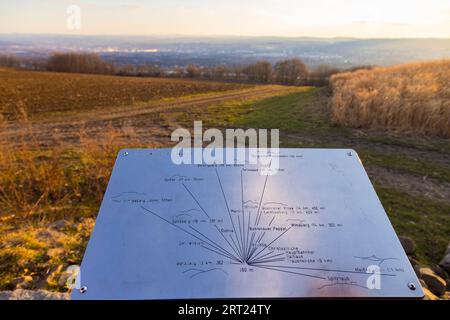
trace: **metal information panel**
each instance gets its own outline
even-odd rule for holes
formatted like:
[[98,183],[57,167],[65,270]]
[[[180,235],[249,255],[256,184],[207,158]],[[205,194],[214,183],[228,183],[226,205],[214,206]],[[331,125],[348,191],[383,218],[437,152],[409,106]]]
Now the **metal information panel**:
[[263,174],[257,165],[247,163],[243,165],[174,164],[171,159],[171,149],[129,149],[119,153],[98,217],[81,266],[80,281],[83,290],[73,290],[72,299],[153,299],[352,297],[391,297],[418,298],[423,296],[423,291],[381,204],[357,155],[353,150],[333,149],[280,149],[278,154],[279,168],[275,175]]

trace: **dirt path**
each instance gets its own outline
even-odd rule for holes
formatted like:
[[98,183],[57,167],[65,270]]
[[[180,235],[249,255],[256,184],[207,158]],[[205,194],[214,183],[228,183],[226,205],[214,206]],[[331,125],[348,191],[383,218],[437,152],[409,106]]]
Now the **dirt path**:
[[70,113],[57,115],[47,119],[37,120],[32,120],[26,123],[15,122],[6,124],[2,129],[0,133],[0,143],[10,146],[18,136],[28,136],[32,135],[42,145],[50,146],[56,135],[59,139],[71,141],[76,140],[82,128],[88,134],[96,134],[102,131],[105,127],[107,123],[125,123],[125,130],[130,129],[137,131],[147,130],[155,133],[155,130],[166,131],[164,124],[152,119],[152,115],[157,117],[159,113],[166,113],[180,111],[186,112],[191,108],[195,108],[237,100],[243,100],[258,99],[282,93],[287,93],[293,90],[292,88],[279,86],[265,86],[261,87],[229,92],[211,94],[175,99],[166,101],[162,100],[151,102],[144,105],[103,108],[98,108],[80,113]]
[[[28,139],[32,136],[41,146],[51,148],[57,141],[76,145],[80,140],[80,132],[96,141],[105,133],[107,126],[111,126],[121,131],[119,139],[123,139],[124,143],[128,143],[130,137],[137,137],[139,142],[150,147],[166,147],[171,144],[170,134],[177,125],[176,121],[165,121],[164,117],[170,117],[178,112],[188,113],[202,111],[206,106],[239,100],[260,99],[278,94],[289,93],[294,89],[288,87],[274,86],[266,86],[242,90],[151,102],[141,105],[93,109],[86,112],[70,113],[54,116],[50,118],[28,122],[25,126],[17,122],[9,124],[0,131],[0,145],[14,146],[19,141],[18,137]],[[345,136],[329,132],[324,136],[313,136],[301,134],[282,134],[293,146],[300,147],[315,145],[319,146],[324,144],[332,146],[401,154],[420,159],[430,159],[445,166],[450,165],[450,156],[444,152],[417,149],[413,147],[386,144],[378,142],[369,141],[358,135]],[[450,184],[411,174],[404,173],[374,165],[366,165],[366,169],[372,181],[415,195],[450,203]],[[327,98],[321,95],[315,103],[314,108],[323,107]]]

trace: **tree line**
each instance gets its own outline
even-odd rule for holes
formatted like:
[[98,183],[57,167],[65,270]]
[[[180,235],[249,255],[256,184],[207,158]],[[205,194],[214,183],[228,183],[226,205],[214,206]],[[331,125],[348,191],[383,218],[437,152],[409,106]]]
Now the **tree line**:
[[173,76],[178,77],[197,78],[202,79],[215,80],[238,81],[261,83],[273,83],[289,85],[308,85],[323,86],[327,85],[329,80],[332,75],[340,72],[340,70],[331,66],[325,65],[321,65],[311,71],[299,58],[293,58],[280,61],[273,64],[266,60],[257,61],[256,63],[241,67],[229,67],[221,65],[213,67],[201,67],[193,64],[189,65],[185,68],[181,68],[175,69],[172,73]]
[[185,67],[163,68],[154,64],[131,64],[119,65],[110,63],[102,59],[98,54],[92,53],[54,53],[47,59],[22,59],[12,56],[0,55],[0,66],[15,67],[37,70],[44,70],[56,72],[99,74],[104,74],[124,76],[157,77],[167,77],[201,79],[209,80],[283,84],[288,85],[306,85],[323,86],[327,85],[331,76],[343,71],[328,65],[321,65],[311,70],[299,58],[286,59],[273,64],[268,61],[262,60],[250,65],[234,67],[222,65],[207,67],[190,64]]

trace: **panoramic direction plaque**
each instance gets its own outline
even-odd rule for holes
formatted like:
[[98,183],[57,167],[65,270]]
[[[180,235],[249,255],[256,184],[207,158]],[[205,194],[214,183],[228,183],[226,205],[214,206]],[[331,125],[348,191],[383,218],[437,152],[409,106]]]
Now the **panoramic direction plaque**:
[[423,291],[381,204],[355,151],[339,149],[281,149],[275,155],[278,165],[277,173],[268,175],[258,164],[174,164],[171,159],[171,149],[130,149],[119,152],[81,267],[80,278],[81,290],[73,290],[72,299],[154,299],[352,297],[393,297],[418,298],[423,296]]

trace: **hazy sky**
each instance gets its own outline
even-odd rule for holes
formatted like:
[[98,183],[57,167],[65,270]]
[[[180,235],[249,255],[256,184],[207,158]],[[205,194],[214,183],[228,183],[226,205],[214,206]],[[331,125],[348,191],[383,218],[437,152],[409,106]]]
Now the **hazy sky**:
[[[169,34],[186,35],[257,35],[337,37],[343,36],[369,38],[378,37],[450,37],[450,0],[96,0],[0,0],[0,33],[54,33],[77,34],[124,34],[165,35]],[[81,30],[68,30],[66,8],[73,3],[81,8]]]

